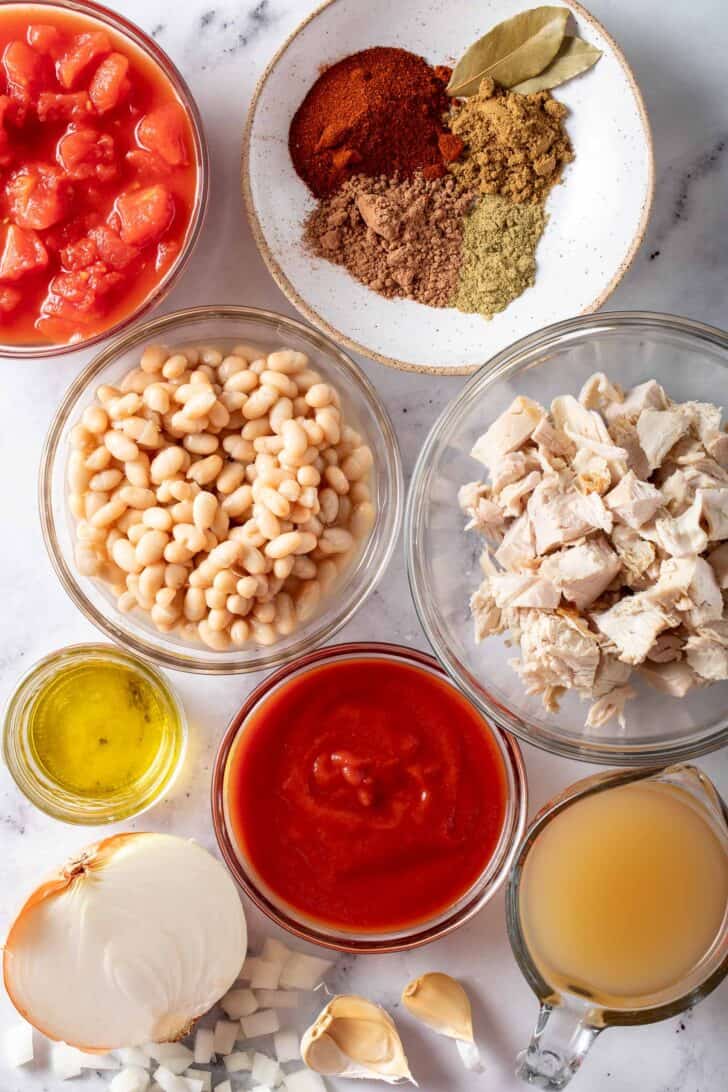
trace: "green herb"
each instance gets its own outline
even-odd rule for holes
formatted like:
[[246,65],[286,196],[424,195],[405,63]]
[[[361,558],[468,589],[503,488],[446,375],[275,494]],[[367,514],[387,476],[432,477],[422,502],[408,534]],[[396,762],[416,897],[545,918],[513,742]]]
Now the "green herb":
[[466,97],[476,94],[483,78],[489,77],[505,87],[510,88],[540,74],[555,57],[564,38],[569,9],[565,7],[542,6],[521,13],[497,25],[470,47],[454,68],[446,91],[452,96]]
[[529,94],[553,88],[582,73],[594,65],[602,57],[602,52],[581,38],[566,34],[555,57],[539,75],[515,85],[510,89],[523,94]]

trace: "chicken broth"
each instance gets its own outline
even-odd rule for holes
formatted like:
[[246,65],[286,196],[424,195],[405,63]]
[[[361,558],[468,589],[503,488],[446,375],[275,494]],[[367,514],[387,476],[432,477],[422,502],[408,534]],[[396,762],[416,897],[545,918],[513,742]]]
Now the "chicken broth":
[[542,829],[525,859],[519,890],[519,915],[525,943],[540,974],[559,993],[579,993],[609,1008],[625,1010],[649,1006],[649,997],[666,990],[678,997],[687,977],[716,942],[728,910],[728,852],[701,805],[685,789],[666,783],[643,781],[592,793],[565,807]]

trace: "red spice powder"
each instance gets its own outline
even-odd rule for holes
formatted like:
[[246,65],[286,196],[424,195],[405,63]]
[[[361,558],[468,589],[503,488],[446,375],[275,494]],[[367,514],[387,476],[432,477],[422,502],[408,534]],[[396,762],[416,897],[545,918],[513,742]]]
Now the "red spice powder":
[[364,174],[373,177],[396,174],[406,179],[421,169],[428,179],[445,175],[446,163],[457,157],[458,151],[442,120],[452,104],[445,91],[451,70],[441,66],[434,70],[423,58],[397,47],[374,47],[346,57],[326,70],[313,85],[294,116],[289,133],[290,154],[297,172],[316,197],[327,197],[353,175]]

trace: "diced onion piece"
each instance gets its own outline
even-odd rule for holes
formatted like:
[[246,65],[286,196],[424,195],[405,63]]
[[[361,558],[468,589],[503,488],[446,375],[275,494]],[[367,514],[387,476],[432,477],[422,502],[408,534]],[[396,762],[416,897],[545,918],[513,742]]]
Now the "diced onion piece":
[[227,1072],[232,1073],[244,1071],[250,1071],[252,1068],[252,1060],[249,1052],[245,1051],[239,1051],[231,1054],[224,1058],[224,1065]]
[[284,1081],[287,1092],[327,1092],[327,1087],[321,1076],[313,1071],[308,1069],[301,1069],[285,1075]]
[[250,1015],[258,1009],[259,1003],[251,989],[233,989],[226,994],[222,999],[220,1003],[228,1017],[238,1020],[244,1016]]
[[123,1066],[130,1067],[135,1067],[145,1069],[149,1068],[150,1062],[150,1057],[146,1051],[139,1047],[118,1048],[115,1053]]
[[280,941],[274,938],[267,938],[264,943],[261,955],[262,961],[276,963],[283,967],[292,953],[290,949]]
[[203,1092],[204,1084],[205,1082],[201,1079],[196,1079],[185,1077],[181,1078],[185,1083],[189,1092]]
[[277,1032],[280,1028],[279,1018],[277,1012],[273,1010],[260,1010],[255,1013],[247,1017],[242,1018],[240,1022],[244,1038],[248,1039]]
[[148,1072],[144,1068],[137,1066],[130,1066],[124,1068],[117,1074],[112,1079],[109,1086],[109,1092],[147,1092],[150,1082],[150,1077]]
[[262,989],[256,991],[256,996],[258,1004],[262,1007],[269,1008],[294,1008],[298,1007],[299,1001],[299,994],[290,990],[268,990]]
[[252,1079],[263,1084],[273,1087],[279,1082],[281,1074],[280,1067],[277,1061],[259,1052],[255,1052],[253,1059],[252,1072]]
[[226,1080],[221,1083],[215,1086],[215,1092],[232,1092],[232,1088],[230,1080]]
[[212,1092],[212,1076],[211,1072],[194,1069],[189,1069],[185,1071],[185,1078],[189,1080],[191,1079],[202,1082],[202,1092]]
[[267,962],[259,958],[251,962],[250,983],[252,988],[259,988],[274,989],[278,988],[282,965],[274,962]]
[[91,846],[37,888],[12,924],[3,953],[3,973],[8,994],[21,1015],[51,1039],[62,1041],[86,1051],[138,1046],[151,1040],[171,1042],[187,1033],[193,1020],[209,1010],[232,985],[245,954],[247,935],[241,900],[231,877],[220,861],[190,840],[159,833],[116,834]]
[[257,1085],[252,1090],[252,1092],[274,1092],[269,1086]]
[[174,1042],[165,1042],[161,1043],[147,1043],[144,1049],[146,1053],[155,1060],[166,1065],[168,1060],[183,1057],[188,1057],[187,1065],[189,1066],[193,1059],[193,1052],[180,1043]]
[[281,972],[279,986],[285,989],[296,989],[311,990],[318,986],[331,966],[332,962],[298,952],[294,952],[285,963]]
[[31,1062],[34,1056],[32,1034],[32,1026],[23,1020],[14,1024],[6,1030],[3,1036],[3,1052],[5,1060],[10,1067],[16,1068]]
[[210,1064],[214,1050],[214,1031],[210,1028],[198,1028],[195,1035],[194,1046],[194,1062],[197,1064]]
[[189,1079],[173,1073],[165,1066],[161,1066],[154,1072],[154,1079],[159,1087],[165,1092],[202,1092],[202,1082]]
[[218,1020],[215,1026],[213,1042],[213,1050],[215,1054],[223,1055],[227,1055],[231,1053],[234,1047],[235,1042],[239,1034],[240,1026],[238,1022],[234,1022],[222,1020]]
[[469,1070],[475,1072],[482,1072],[484,1068],[483,1062],[477,1046],[474,1042],[469,1042],[462,1040],[456,1040],[456,1046],[459,1054],[464,1066]]
[[275,1033],[274,1038],[274,1049],[279,1063],[283,1063],[300,1060],[301,1056],[300,1043],[300,1038],[297,1032],[292,1029],[283,1029]]
[[82,1069],[103,1070],[115,1070],[120,1068],[120,1061],[111,1054],[98,1054],[80,1053],[79,1059],[79,1063]]
[[54,1044],[51,1049],[51,1068],[54,1075],[63,1081],[81,1075],[81,1067],[80,1062],[81,1052],[62,1042]]

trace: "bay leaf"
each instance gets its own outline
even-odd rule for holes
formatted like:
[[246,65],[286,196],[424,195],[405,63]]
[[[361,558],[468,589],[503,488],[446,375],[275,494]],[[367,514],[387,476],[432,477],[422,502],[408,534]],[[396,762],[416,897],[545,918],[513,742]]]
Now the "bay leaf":
[[528,94],[556,87],[592,67],[602,57],[602,52],[591,44],[576,36],[566,35],[555,57],[541,73],[512,87],[511,90],[524,94]]
[[476,93],[483,78],[490,77],[503,86],[510,87],[536,76],[550,64],[562,43],[569,14],[568,7],[541,6],[521,13],[497,25],[472,45],[455,66],[446,90],[451,96],[466,97]]

